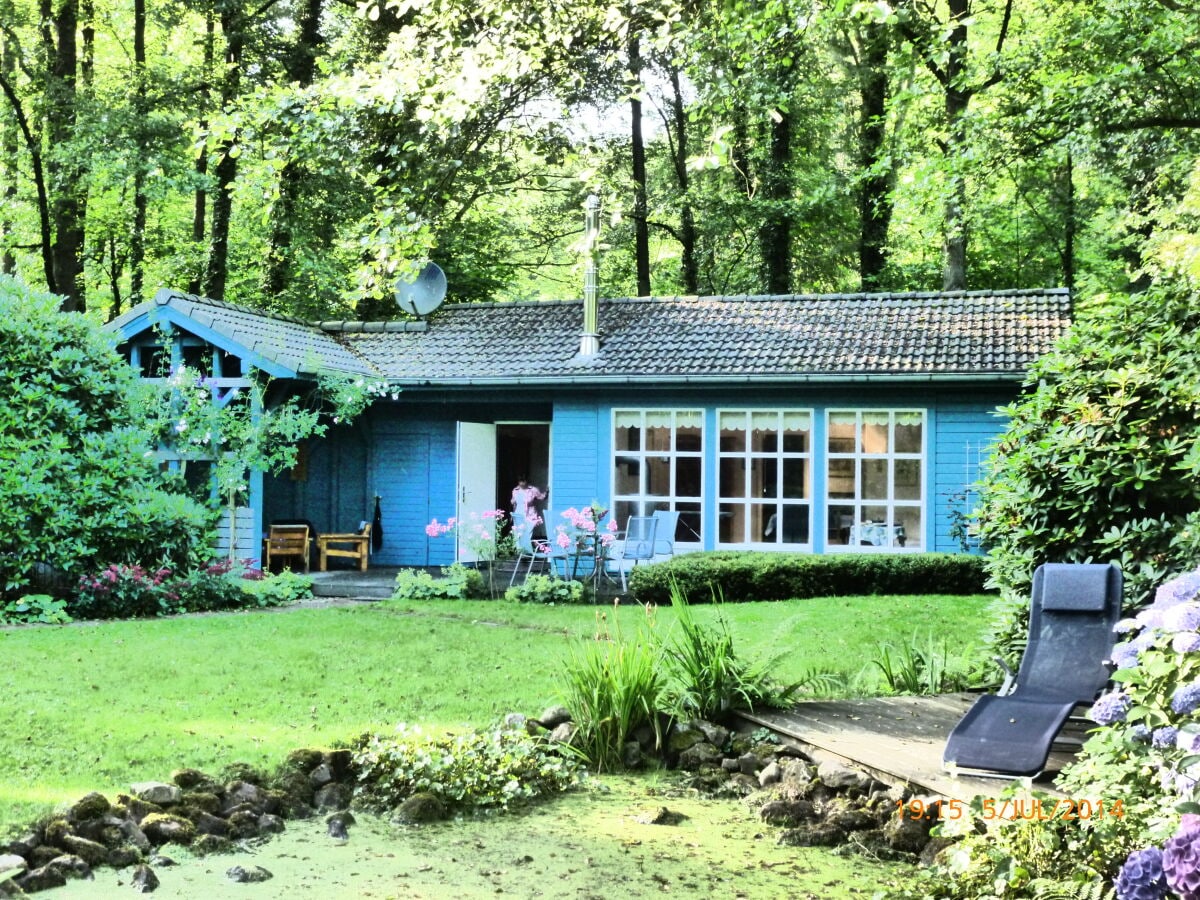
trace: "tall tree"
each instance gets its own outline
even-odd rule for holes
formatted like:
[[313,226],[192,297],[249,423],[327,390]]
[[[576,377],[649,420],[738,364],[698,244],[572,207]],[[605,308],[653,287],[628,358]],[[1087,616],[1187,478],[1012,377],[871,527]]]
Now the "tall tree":
[[[233,209],[233,189],[238,169],[238,157],[241,151],[236,130],[223,138],[216,149],[218,160],[214,171],[215,179],[211,195],[211,219],[208,254],[202,288],[207,297],[224,300],[228,271],[230,231]],[[224,56],[224,68],[219,92],[222,111],[230,111],[239,97],[242,75],[243,55],[248,38],[247,31],[249,24],[243,5],[233,0],[219,0],[218,13],[225,45]]]
[[62,295],[64,311],[83,311],[86,307],[86,290],[82,257],[85,232],[87,159],[72,150],[78,118],[77,95],[78,57],[77,31],[79,23],[78,0],[40,0],[41,40],[43,59],[43,106],[49,152],[46,162],[47,177],[54,189],[50,205],[53,224],[53,243],[51,249],[53,268],[53,290]]
[[[978,54],[977,67],[971,53],[970,30],[980,11],[972,9],[971,0],[947,0],[945,19],[941,18],[931,4],[914,0],[904,0],[899,6],[901,31],[913,46],[925,67],[936,80],[942,93],[942,107],[945,136],[937,142],[947,162],[947,186],[944,207],[943,291],[966,289],[968,279],[967,256],[968,239],[967,226],[968,190],[963,161],[967,150],[966,117],[971,100],[1003,78],[1001,62],[1012,18],[1014,0],[1002,0],[992,46]],[[974,68],[982,68],[982,74],[975,73]]]

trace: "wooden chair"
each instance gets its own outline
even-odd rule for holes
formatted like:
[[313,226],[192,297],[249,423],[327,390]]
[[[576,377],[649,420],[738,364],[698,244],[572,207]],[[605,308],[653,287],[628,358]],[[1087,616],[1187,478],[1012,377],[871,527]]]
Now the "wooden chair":
[[316,539],[319,556],[318,571],[326,571],[329,557],[347,558],[357,560],[359,571],[366,571],[368,566],[371,526],[370,522],[362,522],[357,533],[323,534]]
[[271,525],[264,541],[263,564],[264,571],[270,571],[272,559],[281,558],[299,557],[303,560],[305,573],[309,572],[309,556],[310,534],[308,525]]

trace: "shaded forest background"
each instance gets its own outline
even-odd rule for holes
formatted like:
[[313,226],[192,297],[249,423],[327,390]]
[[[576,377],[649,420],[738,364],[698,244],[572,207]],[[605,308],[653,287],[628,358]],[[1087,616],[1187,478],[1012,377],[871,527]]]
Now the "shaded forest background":
[[910,0],[868,3],[803,0],[637,0],[609,5],[576,0],[0,0],[0,269],[64,296],[64,306],[109,319],[165,286],[311,319],[394,316],[393,284],[413,262],[433,258],[447,271],[451,299],[466,301],[579,296],[583,199],[597,192],[604,207],[603,294],[612,296],[1072,286],[1086,294],[1127,289],[1146,277],[1145,260],[1200,216],[1200,6],[1188,0]]

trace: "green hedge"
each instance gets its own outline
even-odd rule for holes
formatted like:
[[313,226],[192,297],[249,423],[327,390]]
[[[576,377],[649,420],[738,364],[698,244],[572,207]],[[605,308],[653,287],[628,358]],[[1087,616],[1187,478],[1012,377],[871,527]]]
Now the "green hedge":
[[631,591],[639,602],[669,604],[671,583],[676,582],[691,602],[707,602],[717,590],[727,602],[880,594],[976,594],[985,592],[984,558],[965,554],[852,554],[822,555],[735,551],[689,553],[661,563],[634,568],[630,582]]

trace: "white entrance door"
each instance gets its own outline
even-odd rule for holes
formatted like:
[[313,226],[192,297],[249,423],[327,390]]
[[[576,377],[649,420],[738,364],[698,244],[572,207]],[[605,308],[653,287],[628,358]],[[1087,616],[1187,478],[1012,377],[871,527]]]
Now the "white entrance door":
[[485,423],[457,422],[457,493],[458,501],[456,514],[460,527],[456,530],[458,560],[462,562],[477,562],[479,557],[467,547],[466,538],[480,526],[494,527],[494,520],[480,518],[483,512],[495,509],[496,497],[496,428],[494,424]]

